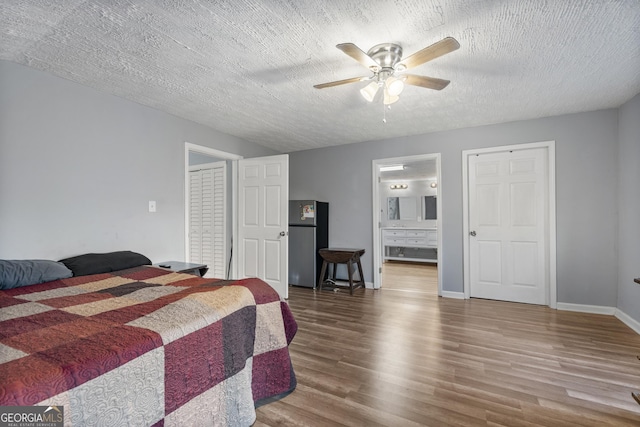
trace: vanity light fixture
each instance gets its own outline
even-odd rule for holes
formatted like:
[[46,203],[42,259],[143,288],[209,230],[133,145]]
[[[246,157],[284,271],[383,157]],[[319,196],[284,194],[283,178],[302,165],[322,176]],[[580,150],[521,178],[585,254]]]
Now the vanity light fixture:
[[389,188],[394,189],[407,189],[408,187],[408,185],[406,184],[393,184],[389,186],[391,187]]

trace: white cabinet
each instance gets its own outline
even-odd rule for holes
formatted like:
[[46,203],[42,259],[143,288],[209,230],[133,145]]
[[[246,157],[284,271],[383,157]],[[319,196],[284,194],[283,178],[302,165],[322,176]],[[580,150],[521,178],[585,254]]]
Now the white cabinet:
[[437,262],[437,246],[438,238],[436,229],[383,228],[382,231],[382,244],[383,248],[384,260],[401,260],[419,262]]

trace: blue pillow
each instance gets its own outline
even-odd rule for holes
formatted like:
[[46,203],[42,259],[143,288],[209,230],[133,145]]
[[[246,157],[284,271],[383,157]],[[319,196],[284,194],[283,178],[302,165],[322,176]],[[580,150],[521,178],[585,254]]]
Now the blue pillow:
[[73,273],[62,263],[50,260],[0,260],[0,290],[32,285],[55,280],[72,277]]

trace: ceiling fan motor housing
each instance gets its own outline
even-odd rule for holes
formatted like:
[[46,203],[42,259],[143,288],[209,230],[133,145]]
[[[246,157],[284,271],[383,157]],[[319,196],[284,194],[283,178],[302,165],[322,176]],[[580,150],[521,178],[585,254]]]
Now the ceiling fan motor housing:
[[386,68],[392,71],[396,65],[401,60],[403,52],[402,48],[400,45],[392,43],[383,43],[372,47],[366,54],[381,66],[379,71]]

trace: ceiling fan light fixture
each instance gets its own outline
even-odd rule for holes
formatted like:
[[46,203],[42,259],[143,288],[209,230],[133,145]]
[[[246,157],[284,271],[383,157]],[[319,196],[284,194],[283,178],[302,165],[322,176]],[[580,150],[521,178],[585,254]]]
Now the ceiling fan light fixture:
[[374,99],[376,94],[377,94],[379,87],[378,83],[376,81],[372,81],[363,88],[360,91],[360,92],[364,99],[368,101],[368,102],[372,102]]
[[385,82],[386,88],[387,91],[390,96],[397,96],[403,91],[404,87],[404,83],[401,79],[393,77],[388,77]]
[[398,101],[399,100],[399,96],[395,95],[391,95],[387,89],[385,87],[384,93],[384,97],[383,101],[384,105],[390,105]]

